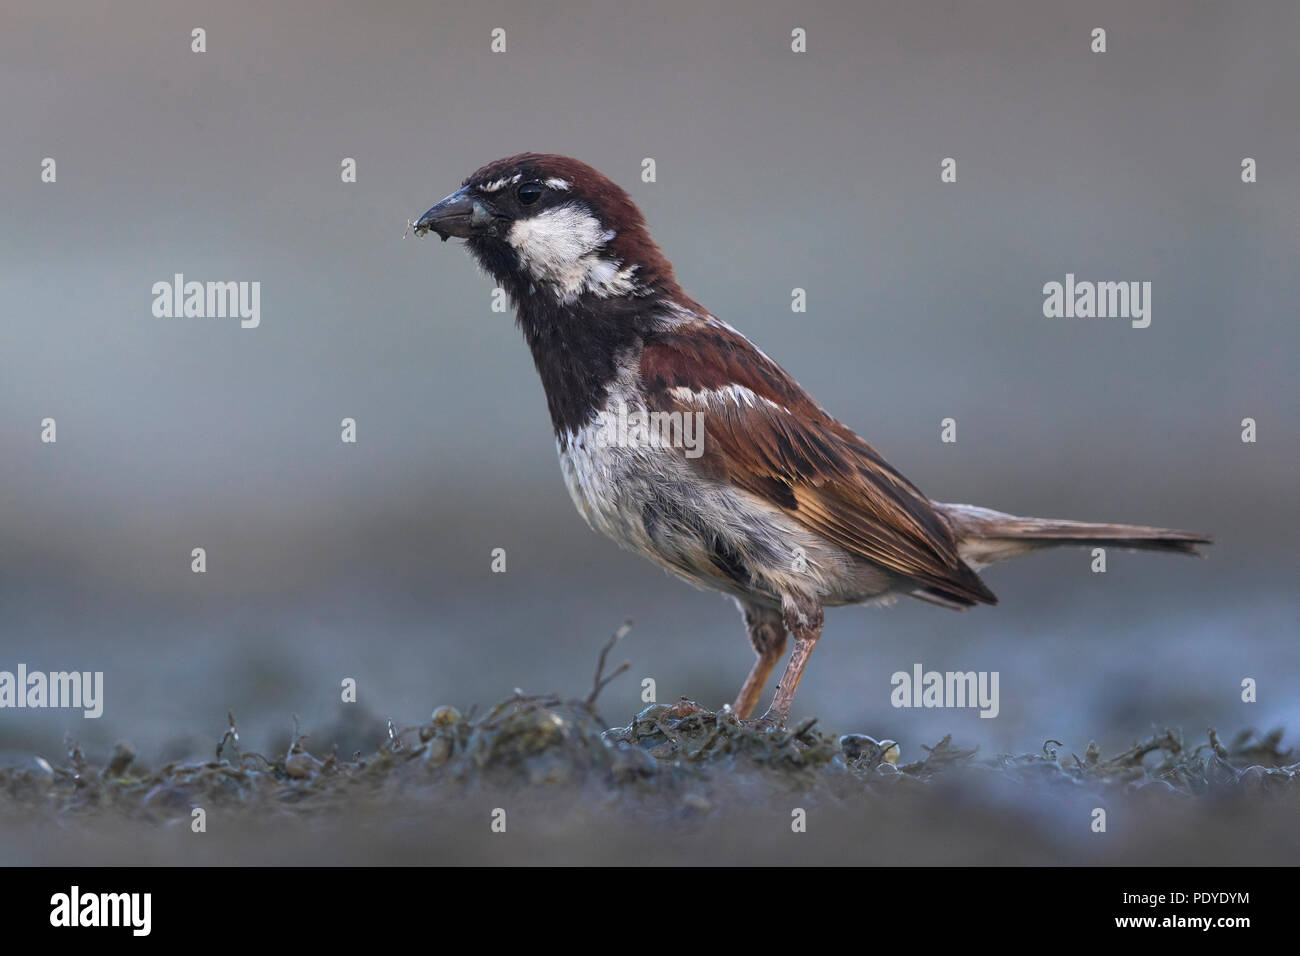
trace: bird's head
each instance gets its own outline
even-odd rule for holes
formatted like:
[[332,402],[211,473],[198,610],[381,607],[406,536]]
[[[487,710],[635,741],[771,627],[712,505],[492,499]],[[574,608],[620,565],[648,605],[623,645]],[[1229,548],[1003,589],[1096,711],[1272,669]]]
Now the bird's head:
[[517,303],[537,295],[563,306],[579,301],[595,305],[595,300],[680,294],[669,263],[649,236],[643,216],[625,191],[605,176],[578,160],[555,154],[525,153],[489,163],[465,179],[461,187],[433,206],[414,223],[416,236],[432,231],[442,238],[463,238],[480,265],[505,286]]

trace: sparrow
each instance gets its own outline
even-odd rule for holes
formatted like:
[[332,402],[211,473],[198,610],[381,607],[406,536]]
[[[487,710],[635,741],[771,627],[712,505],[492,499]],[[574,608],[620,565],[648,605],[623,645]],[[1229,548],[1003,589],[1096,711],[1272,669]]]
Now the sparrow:
[[955,610],[998,601],[976,572],[992,563],[1053,546],[1075,545],[1198,554],[1208,536],[1145,526],[1020,517],[981,507],[932,501],[853,431],[830,415],[796,381],[746,337],[685,294],[629,194],[594,168],[564,155],[524,153],[486,164],[414,222],[415,234],[463,239],[472,257],[506,291],[542,381],[567,490],[587,524],[695,586],[730,594],[741,612],[756,659],[731,708],[740,719],[749,719],[792,634],[793,650],[760,725],[783,725],[808,660],[822,633],[825,607],[878,603],[905,595]]

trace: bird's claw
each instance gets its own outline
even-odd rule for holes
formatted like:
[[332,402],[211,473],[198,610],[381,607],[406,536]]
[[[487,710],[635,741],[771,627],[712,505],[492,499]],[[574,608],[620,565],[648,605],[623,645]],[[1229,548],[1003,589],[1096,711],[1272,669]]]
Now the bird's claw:
[[777,715],[765,714],[761,717],[740,720],[741,726],[763,733],[774,733],[784,728],[785,721]]

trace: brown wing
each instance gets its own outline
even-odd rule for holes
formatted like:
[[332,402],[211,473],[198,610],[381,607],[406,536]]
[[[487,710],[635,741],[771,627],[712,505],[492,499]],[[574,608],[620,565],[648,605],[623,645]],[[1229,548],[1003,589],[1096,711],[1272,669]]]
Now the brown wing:
[[[784,371],[738,333],[721,323],[702,322],[655,336],[644,348],[640,370],[652,410],[705,412],[703,454],[692,461],[712,477],[729,482],[771,502],[805,526],[852,553],[914,580],[924,589],[959,604],[996,603],[996,597],[958,556],[952,532],[924,495],[880,457],[872,447],[821,409]],[[750,390],[752,397],[730,389],[731,385]]]

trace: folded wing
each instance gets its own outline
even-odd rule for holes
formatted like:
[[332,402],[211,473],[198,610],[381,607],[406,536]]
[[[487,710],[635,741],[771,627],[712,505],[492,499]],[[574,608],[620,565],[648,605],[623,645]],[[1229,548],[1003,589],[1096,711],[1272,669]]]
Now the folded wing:
[[832,418],[778,366],[737,332],[716,320],[703,320],[659,334],[646,343],[641,360],[641,375],[652,411],[704,412],[703,455],[690,461],[709,475],[763,498],[798,522],[852,554],[916,582],[919,592],[961,606],[996,602],[996,597],[960,558],[950,527],[927,498],[856,434]]

